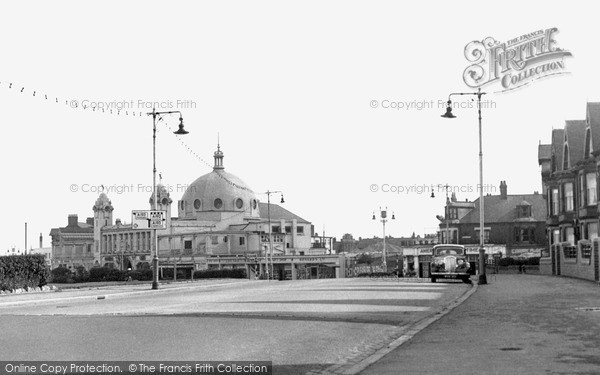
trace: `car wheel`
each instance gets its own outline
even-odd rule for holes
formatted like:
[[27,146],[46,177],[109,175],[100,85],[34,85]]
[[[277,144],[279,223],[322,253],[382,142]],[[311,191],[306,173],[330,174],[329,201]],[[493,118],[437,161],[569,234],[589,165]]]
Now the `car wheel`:
[[436,282],[436,278],[435,277],[431,277],[431,282],[434,283]]

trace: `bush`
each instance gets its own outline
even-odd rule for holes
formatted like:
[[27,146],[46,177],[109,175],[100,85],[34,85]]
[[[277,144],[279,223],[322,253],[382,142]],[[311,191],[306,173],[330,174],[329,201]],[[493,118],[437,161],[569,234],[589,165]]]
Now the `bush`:
[[78,266],[75,270],[75,272],[73,276],[73,281],[77,283],[88,282],[90,278],[90,277],[89,273],[84,266]]
[[74,282],[73,275],[71,271],[68,268],[64,267],[57,267],[51,271],[52,278],[52,282],[55,283],[70,283]]
[[104,281],[123,281],[127,279],[127,275],[126,277],[124,272],[114,268],[104,267],[96,267],[89,270],[89,281],[95,282]]
[[153,272],[152,269],[137,269],[139,270],[131,271],[126,271],[125,274],[125,279],[129,278],[130,276],[132,280],[147,281],[152,280],[153,276]]
[[0,257],[0,290],[14,290],[20,288],[33,288],[43,286],[47,284],[50,274],[43,255],[37,254],[32,255],[13,255]]
[[207,270],[195,271],[193,275],[195,279],[218,278],[247,278],[245,269],[215,269],[213,270]]

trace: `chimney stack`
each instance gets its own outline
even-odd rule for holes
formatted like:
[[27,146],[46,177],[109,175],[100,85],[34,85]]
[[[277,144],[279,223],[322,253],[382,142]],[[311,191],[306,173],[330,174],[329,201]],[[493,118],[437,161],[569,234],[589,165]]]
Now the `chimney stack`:
[[76,214],[72,214],[68,215],[68,226],[78,226],[78,215]]
[[501,181],[500,186],[500,191],[501,199],[507,199],[507,188],[506,181]]

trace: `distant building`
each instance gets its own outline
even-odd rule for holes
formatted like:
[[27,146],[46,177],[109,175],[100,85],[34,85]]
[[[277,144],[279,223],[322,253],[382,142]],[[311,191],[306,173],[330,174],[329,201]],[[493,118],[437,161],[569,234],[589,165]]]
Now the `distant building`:
[[[273,258],[273,274],[277,278],[297,279],[304,278],[344,277],[344,257],[324,255],[334,245],[329,241],[319,245],[312,235],[311,223],[278,205],[260,202],[255,193],[238,177],[224,170],[223,160],[224,156],[219,146],[214,154],[214,171],[201,176],[191,183],[177,204],[177,217],[172,215],[172,200],[167,188],[159,184],[157,188],[157,210],[166,211],[166,229],[157,229],[158,243],[159,271],[163,277],[180,277],[189,278],[194,270],[217,268],[244,268],[249,275],[266,275],[265,257]],[[79,223],[76,215],[69,215],[68,226],[52,229],[53,247],[53,266],[61,265],[72,268],[82,264],[87,268],[103,266],[125,269],[146,269],[150,267],[153,256],[154,232],[149,229],[139,229],[118,219],[113,223],[113,205],[106,195],[102,192],[93,206],[94,216],[83,223]],[[307,257],[315,252],[319,257]],[[154,197],[149,200],[151,210]]]
[[76,214],[68,215],[67,226],[58,228],[53,228],[50,233],[52,240],[52,253],[51,260],[53,269],[60,266],[74,269],[79,266],[83,266],[89,268],[98,263],[95,257],[94,246],[94,218],[87,218],[85,223],[79,222]]
[[39,247],[37,248],[33,248],[28,251],[29,254],[39,254],[43,255],[46,261],[46,264],[50,267],[52,264],[52,247],[43,247],[43,238],[42,233],[40,233],[39,240]]
[[358,241],[354,239],[352,235],[348,233],[344,234],[341,240],[337,245],[337,248],[338,252],[349,253],[353,252],[357,250],[358,250]]
[[307,255],[314,255],[335,254],[336,252],[335,248],[336,242],[336,237],[330,237],[323,235],[319,236],[318,232],[311,236],[311,247]]
[[[547,210],[544,195],[538,193],[509,195],[506,181],[500,181],[500,195],[484,195],[484,241],[487,253],[502,251],[505,255],[536,254],[540,255],[542,250],[546,245],[546,234],[545,223]],[[451,198],[447,200],[445,210],[446,216],[441,218],[439,227],[440,243],[449,243],[469,245],[478,245],[480,241],[480,226],[479,199],[472,202],[466,201],[458,201],[454,193]]]

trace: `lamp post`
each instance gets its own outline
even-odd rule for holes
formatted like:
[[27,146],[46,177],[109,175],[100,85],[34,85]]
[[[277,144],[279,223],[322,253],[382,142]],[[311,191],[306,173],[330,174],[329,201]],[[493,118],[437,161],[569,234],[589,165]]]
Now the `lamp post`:
[[267,195],[268,203],[267,209],[268,211],[268,216],[269,238],[269,247],[270,265],[267,259],[267,254],[265,254],[265,262],[267,263],[266,268],[266,275],[269,280],[273,277],[273,252],[272,235],[272,231],[270,211],[270,195],[274,193],[281,193],[281,198],[280,203],[285,203],[282,191],[268,191],[264,193]]
[[[448,193],[448,189],[450,186],[446,183],[447,184],[443,186],[445,189],[446,199],[445,216],[443,217],[436,215],[437,219],[441,221],[445,221],[446,226],[445,235],[445,239],[444,243],[448,244],[449,243],[449,213],[449,209],[448,204],[449,206]],[[435,198],[435,194],[432,190],[431,197],[431,198]]]
[[451,95],[473,95],[477,96],[479,143],[479,210],[480,222],[479,245],[479,273],[478,284],[487,284],[485,265],[484,232],[484,210],[483,187],[483,164],[482,141],[482,126],[481,103],[481,97],[487,93],[481,92],[481,88],[478,88],[478,91],[473,93],[453,93],[449,94],[447,104],[446,113],[440,116],[446,118],[453,118],[457,117],[452,114],[452,103],[450,99]]
[[[382,264],[383,272],[387,272],[386,248],[386,242],[385,225],[388,220],[387,217],[387,207],[383,211],[380,206],[379,212],[380,210],[380,221],[382,222],[383,226],[383,241],[382,260]],[[374,211],[372,218],[374,220],[376,220],[376,216]],[[395,216],[392,212],[392,217],[390,219],[395,220]]]
[[[157,117],[161,115],[179,113],[179,129],[173,133],[179,135],[184,135],[190,133],[184,129],[184,127],[182,115],[180,111],[173,111],[157,112],[154,107],[152,112],[146,114],[148,115],[152,115],[153,119],[153,190],[152,207],[155,212],[157,209],[157,203],[156,164],[156,127]],[[152,261],[153,269],[153,274],[152,289],[158,289],[158,260],[158,242],[157,229],[153,229],[154,245],[154,256]]]

